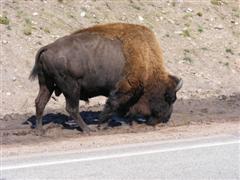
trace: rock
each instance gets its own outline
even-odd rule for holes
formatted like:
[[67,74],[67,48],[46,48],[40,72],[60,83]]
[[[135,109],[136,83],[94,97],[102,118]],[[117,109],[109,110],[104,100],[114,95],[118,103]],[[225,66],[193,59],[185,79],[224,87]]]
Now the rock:
[[193,12],[193,10],[191,8],[187,8],[186,12]]
[[11,95],[11,92],[7,92],[6,95],[9,96]]
[[39,13],[35,12],[31,14],[34,16],[37,16],[38,14]]
[[138,18],[141,22],[142,21],[145,19],[141,16],[138,16]]
[[173,33],[178,34],[182,34],[184,32],[180,31],[176,31]]
[[169,23],[170,22],[171,24],[175,24],[174,20],[170,19],[167,19]]
[[7,44],[9,42],[5,40],[2,40],[3,45],[4,44]]
[[220,25],[215,26],[214,28],[218,30],[220,30],[224,29],[223,25],[220,24]]
[[81,12],[80,15],[81,17],[85,17],[86,13],[85,11]]
[[16,77],[15,76],[11,79],[14,81],[16,81]]
[[30,22],[34,25],[37,25],[38,23],[34,21],[32,21]]

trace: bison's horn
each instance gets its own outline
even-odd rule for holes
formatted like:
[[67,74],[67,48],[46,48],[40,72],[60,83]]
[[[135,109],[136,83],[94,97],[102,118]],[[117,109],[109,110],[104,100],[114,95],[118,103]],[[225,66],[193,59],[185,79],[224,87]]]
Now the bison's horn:
[[183,80],[180,78],[177,85],[175,89],[176,92],[180,90],[183,85]]

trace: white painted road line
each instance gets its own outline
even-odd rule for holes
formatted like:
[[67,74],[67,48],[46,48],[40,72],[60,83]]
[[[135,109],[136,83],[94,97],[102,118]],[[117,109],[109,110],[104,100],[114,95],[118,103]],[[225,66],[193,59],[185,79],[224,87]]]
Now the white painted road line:
[[72,163],[79,162],[95,161],[100,160],[111,159],[129,157],[134,156],[147,155],[151,154],[168,152],[181,151],[195,149],[212,147],[221,146],[231,145],[236,144],[240,144],[240,142],[239,140],[236,140],[232,141],[224,142],[208,143],[193,145],[187,145],[183,147],[167,148],[154,150],[150,150],[139,152],[133,152],[117,154],[107,155],[96,157],[92,157],[75,159],[59,160],[60,161],[44,162],[34,163],[24,164],[9,166],[3,166],[1,167],[1,171],[6,170],[12,170],[16,169],[29,168],[43,166],[48,166],[55,165]]

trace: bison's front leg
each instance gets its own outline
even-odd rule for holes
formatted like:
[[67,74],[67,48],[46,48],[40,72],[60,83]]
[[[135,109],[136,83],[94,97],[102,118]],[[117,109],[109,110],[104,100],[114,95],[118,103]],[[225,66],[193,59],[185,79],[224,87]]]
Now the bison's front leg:
[[138,101],[141,96],[143,92],[143,89],[140,85],[138,88],[134,88],[129,85],[128,85],[126,89],[126,85],[123,83],[122,82],[120,87],[119,85],[119,88],[111,92],[111,93],[101,114],[100,113],[100,118],[99,125],[104,122],[109,121],[112,115],[116,114],[117,115],[123,116],[128,112],[130,107]]
[[69,114],[75,121],[80,127],[81,128],[83,132],[89,133],[90,132],[90,128],[88,127],[81,117],[79,113],[79,99],[75,97],[73,98],[66,98],[66,110]]
[[114,92],[112,92],[107,101],[103,110],[100,115],[100,118],[99,125],[103,123],[108,121],[111,117],[114,113],[115,114],[123,116],[127,111],[129,107],[128,108],[127,103],[131,98],[130,94],[122,94]]

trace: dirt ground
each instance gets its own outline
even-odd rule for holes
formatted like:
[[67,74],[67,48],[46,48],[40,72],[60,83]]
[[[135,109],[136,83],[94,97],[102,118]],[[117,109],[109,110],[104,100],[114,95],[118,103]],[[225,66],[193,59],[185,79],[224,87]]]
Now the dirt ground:
[[[1,147],[4,153],[9,154],[20,151],[32,151],[30,146],[43,152],[46,147],[68,148],[68,142],[70,147],[95,146],[107,144],[164,139],[169,137],[176,138],[188,136],[215,134],[226,132],[235,132],[239,131],[240,109],[240,26],[240,11],[237,0],[201,0],[145,1],[126,0],[118,1],[72,0],[31,0],[22,2],[21,0],[0,0],[1,7],[0,12],[0,70],[1,74],[0,87],[0,119]],[[50,100],[45,111],[44,122],[45,135],[41,137],[35,135],[32,126],[34,126],[34,103],[38,90],[37,82],[32,82],[27,79],[34,63],[34,57],[37,50],[41,47],[52,42],[58,38],[82,28],[97,24],[111,22],[124,22],[141,24],[145,25],[154,31],[162,46],[166,67],[174,74],[184,79],[184,86],[178,94],[178,99],[174,107],[174,112],[168,124],[160,124],[155,127],[148,126],[135,122],[133,126],[124,123],[120,126],[114,127],[107,130],[97,130],[95,126],[98,113],[102,108],[105,101],[105,97],[98,97],[91,99],[89,104],[80,101],[80,109],[84,118],[96,131],[89,136],[83,134],[75,128],[70,127],[71,120],[65,111],[65,104],[63,96]],[[112,125],[118,125],[122,123],[116,122]],[[70,143],[75,141],[75,145]]]
[[217,119],[211,119],[211,121],[203,122],[192,122],[186,125],[177,126],[173,124],[163,125],[158,125],[155,127],[147,127],[144,125],[135,124],[131,127],[128,126],[111,128],[104,131],[91,133],[91,135],[85,135],[73,130],[70,131],[64,130],[58,126],[54,126],[47,128],[48,132],[45,136],[39,137],[34,136],[31,132],[21,131],[14,133],[9,136],[4,135],[0,138],[4,141],[5,137],[12,143],[2,144],[1,149],[2,157],[20,156],[29,154],[40,153],[69,152],[78,151],[88,151],[92,149],[119,145],[152,142],[158,141],[186,139],[197,138],[202,137],[231,135],[240,136],[239,122],[239,118],[235,119],[227,119],[229,120]]
[[239,124],[240,118],[240,96],[237,95],[223,100],[219,98],[214,99],[192,100],[185,101],[180,99],[175,106],[175,110],[170,121],[166,124],[159,124],[155,127],[149,126],[139,121],[134,121],[133,125],[129,125],[126,120],[118,123],[112,123],[108,129],[100,130],[97,127],[97,117],[99,112],[103,106],[98,105],[87,108],[82,107],[82,112],[81,114],[84,119],[95,132],[91,132],[90,134],[84,134],[76,128],[70,125],[68,122],[72,122],[68,116],[56,110],[50,110],[51,113],[46,113],[43,119],[45,134],[42,136],[36,136],[35,130],[31,128],[34,123],[35,118],[31,113],[27,114],[17,114],[17,113],[4,116],[0,121],[2,126],[1,129],[1,147],[4,156],[14,155],[18,155],[22,153],[32,153],[48,151],[62,151],[75,150],[79,148],[86,149],[119,144],[143,142],[171,139],[176,139],[205,136],[224,134],[239,134],[240,132]]

